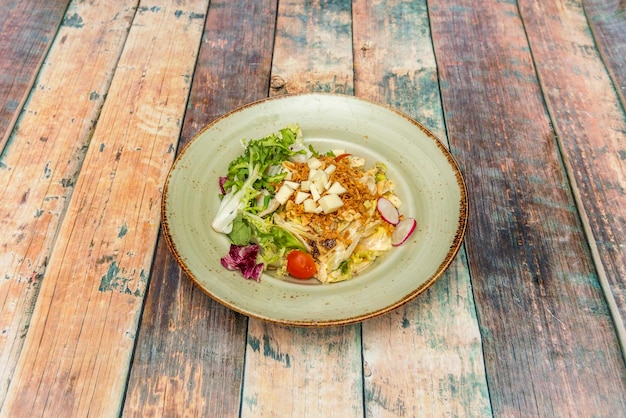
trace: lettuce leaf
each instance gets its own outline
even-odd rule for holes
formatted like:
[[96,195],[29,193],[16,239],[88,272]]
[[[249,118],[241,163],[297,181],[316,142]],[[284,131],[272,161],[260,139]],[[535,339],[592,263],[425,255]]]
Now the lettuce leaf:
[[[232,230],[234,220],[239,212],[257,213],[265,209],[257,205],[256,198],[264,189],[273,195],[276,191],[276,187],[284,178],[286,174],[281,168],[282,162],[297,154],[307,152],[294,145],[303,141],[300,128],[294,125],[283,129],[278,132],[264,138],[247,142],[244,153],[229,164],[227,176],[219,180],[222,197],[218,211],[211,226],[218,232],[229,234]],[[276,166],[280,170],[270,170]]]
[[228,254],[220,260],[222,265],[229,270],[240,270],[244,278],[254,280],[258,282],[264,269],[264,263],[257,263],[257,257],[259,250],[259,246],[254,244],[243,246],[239,246],[231,244],[230,249]]

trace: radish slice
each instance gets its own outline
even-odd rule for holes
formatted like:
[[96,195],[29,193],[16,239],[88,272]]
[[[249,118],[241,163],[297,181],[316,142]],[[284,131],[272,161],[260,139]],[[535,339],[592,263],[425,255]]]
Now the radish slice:
[[414,218],[406,218],[401,221],[397,224],[395,229],[392,234],[391,239],[391,244],[394,246],[398,246],[404,243],[410,236],[416,228],[417,223]]
[[383,219],[387,222],[393,225],[397,225],[399,221],[399,212],[397,208],[393,204],[391,201],[383,197],[380,197],[377,202],[377,209]]

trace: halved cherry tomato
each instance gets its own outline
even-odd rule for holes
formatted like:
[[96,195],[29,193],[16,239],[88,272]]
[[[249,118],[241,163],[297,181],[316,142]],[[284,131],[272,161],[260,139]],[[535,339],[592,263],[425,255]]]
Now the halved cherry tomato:
[[345,153],[341,154],[335,157],[335,161],[338,162],[342,159],[351,155],[350,153]]
[[317,270],[316,265],[311,255],[299,250],[292,250],[287,256],[287,270],[291,276],[300,279],[308,279],[314,276]]

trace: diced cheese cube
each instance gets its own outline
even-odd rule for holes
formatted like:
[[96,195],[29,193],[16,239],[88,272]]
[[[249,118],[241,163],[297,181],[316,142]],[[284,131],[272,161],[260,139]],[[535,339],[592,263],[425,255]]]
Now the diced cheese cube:
[[313,201],[316,202],[320,199],[321,195],[320,192],[317,187],[316,184],[311,184],[310,187],[310,191]]
[[313,183],[320,195],[326,190],[326,186],[327,182],[325,182],[322,180],[318,180],[317,182]]
[[301,190],[306,192],[310,190],[310,181],[306,180],[300,183],[300,186]]
[[286,203],[286,202],[291,196],[294,192],[292,188],[285,184],[283,184],[278,191],[275,196],[275,198],[281,205]]
[[364,167],[365,163],[365,159],[360,157],[352,157],[350,160],[350,166],[354,168],[357,168]]
[[343,202],[339,196],[335,194],[328,194],[320,198],[318,202],[324,213],[326,214],[334,212],[343,206]]
[[333,164],[331,164],[325,168],[324,171],[327,175],[328,176],[332,175],[335,171],[336,170],[336,166]]
[[316,170],[316,171],[313,176],[311,176],[310,180],[317,188],[317,189],[320,193],[325,190],[328,183],[329,182],[327,174],[322,170]]
[[288,170],[287,169],[286,174],[284,178],[285,181],[288,181],[292,180],[293,176],[293,172]]
[[322,170],[313,169],[309,171],[308,180],[311,182],[318,182],[322,179],[327,178],[327,177],[326,173]]
[[284,181],[283,184],[288,186],[294,190],[296,190],[299,188],[300,184],[300,183],[292,181]]
[[307,160],[307,165],[308,165],[310,169],[316,169],[320,168],[323,164],[321,161],[314,157],[312,157]]
[[332,183],[332,184],[327,191],[330,193],[340,195],[347,192],[347,190],[338,182],[336,181]]
[[295,201],[296,204],[300,204],[310,197],[311,195],[308,193],[300,191],[296,192]]
[[304,211],[307,213],[316,213],[318,206],[312,199],[307,199],[303,201]]

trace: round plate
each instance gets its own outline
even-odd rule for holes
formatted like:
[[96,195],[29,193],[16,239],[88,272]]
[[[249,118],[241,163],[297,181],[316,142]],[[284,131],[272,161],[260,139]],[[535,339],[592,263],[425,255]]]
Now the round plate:
[[[461,173],[449,152],[435,136],[414,120],[390,108],[350,96],[326,94],[305,94],[268,99],[242,107],[216,120],[200,132],[182,151],[176,160],[166,181],[162,206],[162,220],[165,236],[172,252],[182,268],[194,282],[213,298],[231,309],[252,317],[288,325],[311,326],[347,324],[364,320],[387,312],[416,297],[442,275],[457,253],[462,243],[467,221],[467,196]],[[220,258],[228,253],[229,243],[227,236],[214,232],[211,224],[219,205],[217,177],[226,174],[229,162],[244,151],[240,139],[260,139],[291,124],[300,124],[305,141],[321,152],[333,149],[344,149],[348,152],[365,158],[368,166],[379,161],[385,163],[402,203],[400,210],[404,216],[416,218],[418,227],[408,241],[379,258],[373,265],[352,280],[337,283],[313,285],[286,281],[264,273],[260,282],[244,279],[239,272],[228,271],[220,264]]]

